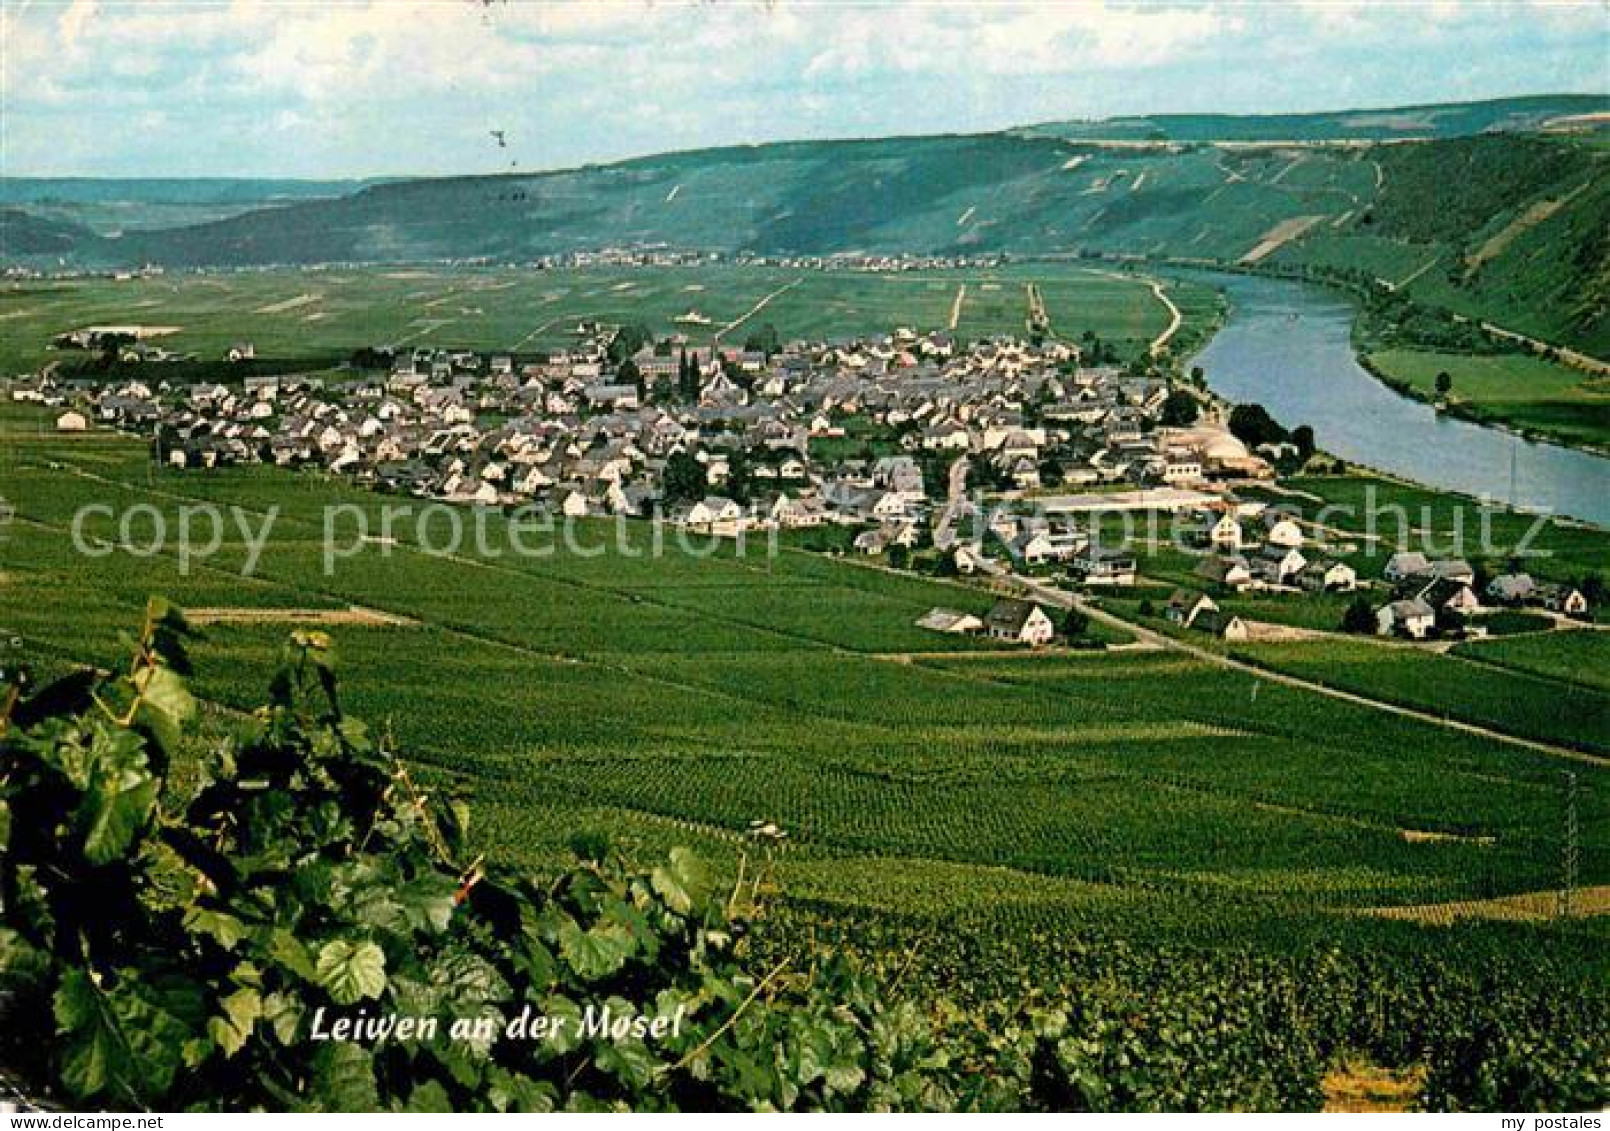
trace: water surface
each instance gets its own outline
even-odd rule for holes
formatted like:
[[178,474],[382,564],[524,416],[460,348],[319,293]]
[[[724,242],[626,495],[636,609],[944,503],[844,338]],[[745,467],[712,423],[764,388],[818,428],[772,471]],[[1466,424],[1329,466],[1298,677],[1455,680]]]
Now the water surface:
[[1610,526],[1610,458],[1545,443],[1529,442],[1504,431],[1438,414],[1430,405],[1393,392],[1358,363],[1349,340],[1354,307],[1322,288],[1294,281],[1240,274],[1192,274],[1224,289],[1232,306],[1228,323],[1189,364],[1201,366],[1211,390],[1237,403],[1260,403],[1287,429],[1306,423],[1314,429],[1317,445],[1342,458],[1436,487]]

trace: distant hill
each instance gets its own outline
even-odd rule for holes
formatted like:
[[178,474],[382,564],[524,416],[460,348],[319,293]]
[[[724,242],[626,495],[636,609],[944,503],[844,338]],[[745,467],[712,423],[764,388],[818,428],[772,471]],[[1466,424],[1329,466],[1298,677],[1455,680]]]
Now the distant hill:
[[37,215],[17,208],[0,207],[0,248],[7,263],[58,260],[64,263],[70,259],[76,261],[95,260],[111,253],[99,251],[100,239],[92,231],[81,225]]
[[[16,218],[0,229],[6,261],[116,267],[151,262],[174,267],[476,259],[516,262],[572,250],[656,245],[763,254],[898,253],[1110,254],[1338,268],[1384,279],[1448,307],[1602,355],[1610,354],[1605,298],[1610,269],[1610,150],[1601,131],[1507,132],[1599,112],[1610,99],[1566,96],[1454,106],[1249,119],[1198,116],[1146,119],[1182,136],[1160,142],[1113,145],[1061,136],[1050,126],[982,135],[785,143],[682,152],[547,173],[424,179],[370,185],[338,197],[287,203],[184,226],[104,238],[72,224],[32,225]],[[1432,122],[1436,141],[1327,145],[1324,130],[1359,129],[1369,115],[1385,130]],[[1199,133],[1306,133],[1307,142],[1185,140],[1188,126]]]
[[312,180],[236,178],[56,178],[0,177],[0,207],[13,206],[40,217],[81,225],[101,235],[116,235],[123,232],[192,225],[277,205],[344,196],[378,182],[371,180]]
[[1610,95],[1540,95],[1468,103],[1415,105],[1390,108],[1280,115],[1164,114],[1086,121],[1053,122],[1025,128],[1023,133],[1083,140],[1264,141],[1360,141],[1410,139],[1442,139],[1491,132],[1517,132],[1569,126],[1569,118],[1610,112]]

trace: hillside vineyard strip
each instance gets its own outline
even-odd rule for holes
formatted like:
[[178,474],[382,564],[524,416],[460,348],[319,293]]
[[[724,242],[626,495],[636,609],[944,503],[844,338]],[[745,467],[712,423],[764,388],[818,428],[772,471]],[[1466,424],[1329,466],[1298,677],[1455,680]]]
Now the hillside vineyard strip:
[[[373,545],[322,575],[320,512],[330,502],[376,511],[386,500],[347,484],[260,467],[188,474],[150,469],[143,444],[113,437],[60,440],[13,418],[2,474],[17,515],[0,550],[0,623],[56,663],[117,661],[117,635],[154,591],[190,607],[313,610],[357,605],[409,619],[402,627],[336,627],[351,710],[388,726],[434,781],[470,791],[487,848],[540,869],[557,865],[576,829],[607,828],[646,851],[689,842],[726,866],[750,820],[773,820],[792,833],[779,876],[793,896],[849,907],[943,916],[993,901],[1055,917],[1120,915],[1136,931],[1176,922],[1210,926],[1190,909],[1211,901],[1214,929],[1330,910],[1480,898],[1547,888],[1558,879],[1561,762],[1546,755],[1325,698],[1171,653],[960,656],[981,646],[914,630],[912,619],[935,604],[983,611],[989,594],[786,549],[773,562],[724,549],[713,556],[488,558],[468,546],[455,558]],[[83,556],[72,549],[68,524],[83,503],[148,504],[176,523],[180,507],[203,500],[281,515],[253,578],[237,576],[247,550],[238,531],[186,578],[173,557]],[[258,703],[287,627],[250,621],[210,625],[196,650],[202,695],[232,709]],[[1579,780],[1583,884],[1610,882],[1610,770],[1572,764]],[[1402,661],[1472,669],[1474,681],[1433,697],[1440,710],[1544,733],[1548,716],[1493,719],[1490,666],[1434,656]],[[1571,732],[1547,736],[1594,745],[1604,693],[1580,687]],[[96,521],[90,533],[115,538],[114,524]]]

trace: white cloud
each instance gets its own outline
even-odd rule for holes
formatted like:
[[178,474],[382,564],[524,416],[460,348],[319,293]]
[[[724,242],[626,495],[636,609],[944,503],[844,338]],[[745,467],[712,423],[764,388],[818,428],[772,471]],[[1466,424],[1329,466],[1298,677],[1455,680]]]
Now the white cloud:
[[[276,172],[290,163],[334,162],[342,172],[483,169],[515,159],[527,168],[733,140],[982,128],[1031,120],[1164,110],[1271,110],[1408,101],[1432,92],[1501,94],[1557,76],[1588,76],[1610,86],[1603,57],[1610,12],[1603,2],[1561,5],[1532,0],[1477,5],[1436,0],[1425,6],[1320,0],[1291,5],[1173,0],[1163,2],[775,0],[577,0],[516,0],[484,6],[468,0],[222,0],[0,1],[8,159],[25,164],[67,151],[62,135],[81,133],[160,171],[197,159],[228,162],[244,152]],[[118,128],[146,111],[166,116],[124,143]],[[1524,34],[1534,49],[1523,73],[1505,45]],[[489,147],[488,128],[509,130],[508,152]]]

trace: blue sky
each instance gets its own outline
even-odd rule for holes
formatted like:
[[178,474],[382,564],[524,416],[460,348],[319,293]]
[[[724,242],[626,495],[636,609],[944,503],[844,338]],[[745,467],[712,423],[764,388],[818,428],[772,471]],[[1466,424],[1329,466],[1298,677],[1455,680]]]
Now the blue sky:
[[[1525,93],[1610,91],[1610,5],[1605,2],[1382,3],[1324,0],[1289,3],[911,3],[592,0],[586,3],[540,3],[533,0],[299,0],[171,3],[164,0],[0,0],[0,172],[10,175],[333,177],[535,170],[673,149],[780,139],[974,131],[1045,120],[1150,112],[1280,112],[1470,99]],[[506,149],[489,135],[504,130]]]

